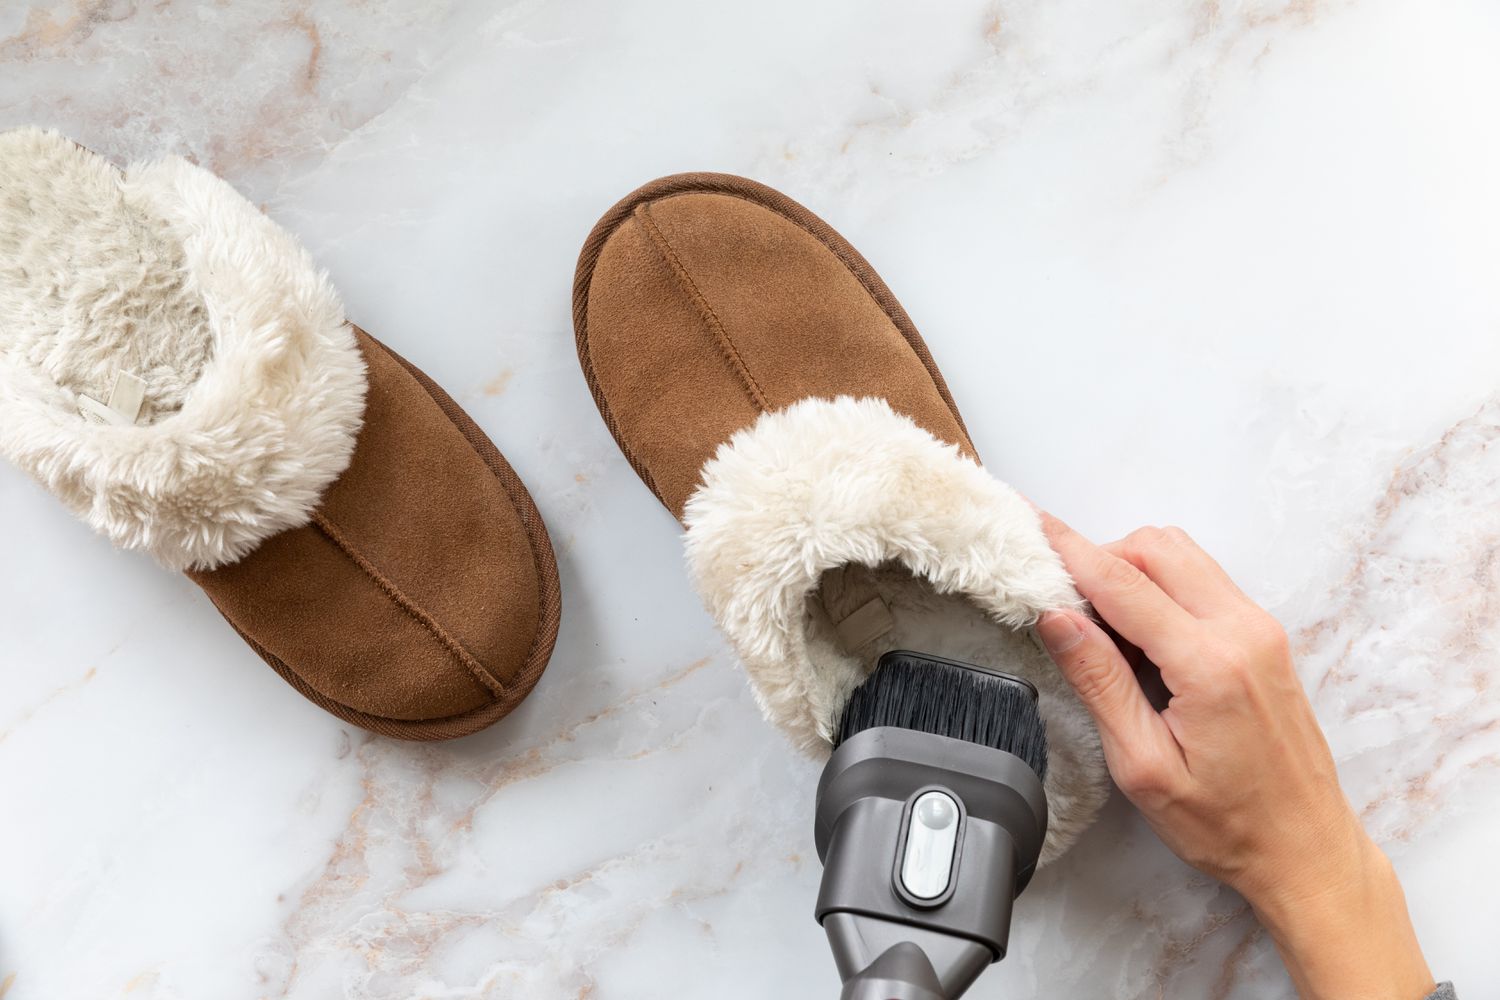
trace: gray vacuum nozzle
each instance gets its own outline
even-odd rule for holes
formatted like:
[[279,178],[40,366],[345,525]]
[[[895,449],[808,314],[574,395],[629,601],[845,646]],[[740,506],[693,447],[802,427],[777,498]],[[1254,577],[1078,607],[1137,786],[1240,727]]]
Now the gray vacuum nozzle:
[[815,914],[827,933],[844,986],[841,1000],[956,1000],[991,963],[1005,955],[1013,901],[1033,873],[1046,831],[1047,807],[1041,780],[1027,762],[1007,751],[933,733],[882,725],[845,738],[826,765],[817,792],[815,842],[825,869]]
[[874,961],[847,981],[842,992],[841,1000],[944,1000],[947,994],[929,959],[919,946],[911,942],[901,941],[880,954]]

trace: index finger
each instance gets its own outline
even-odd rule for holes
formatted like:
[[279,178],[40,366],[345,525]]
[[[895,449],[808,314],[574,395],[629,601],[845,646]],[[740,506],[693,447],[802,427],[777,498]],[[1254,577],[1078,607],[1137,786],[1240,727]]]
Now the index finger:
[[1187,662],[1193,657],[1202,627],[1196,618],[1170,597],[1137,567],[1101,549],[1060,520],[1044,512],[1042,516],[1043,527],[1050,543],[1062,558],[1080,593],[1091,602],[1102,617],[1125,639],[1139,648],[1153,661],[1164,669],[1170,664]]
[[1130,563],[1145,573],[1171,598],[1197,618],[1227,617],[1242,611],[1250,602],[1221,566],[1181,528],[1139,528],[1121,540],[1101,546],[1105,551]]

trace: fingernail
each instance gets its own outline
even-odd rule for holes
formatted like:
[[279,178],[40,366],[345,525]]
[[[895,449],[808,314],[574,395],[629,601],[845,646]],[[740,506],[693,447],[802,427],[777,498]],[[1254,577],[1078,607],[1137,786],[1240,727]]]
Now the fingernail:
[[1071,616],[1061,612],[1049,611],[1040,618],[1037,627],[1037,631],[1046,650],[1053,655],[1066,652],[1083,641],[1084,635],[1082,630]]

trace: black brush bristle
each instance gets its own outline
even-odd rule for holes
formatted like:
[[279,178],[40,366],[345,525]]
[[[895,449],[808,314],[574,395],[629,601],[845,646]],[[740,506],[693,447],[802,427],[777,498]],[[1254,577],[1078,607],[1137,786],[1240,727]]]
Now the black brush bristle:
[[951,661],[901,651],[884,654],[876,670],[854,691],[840,719],[835,747],[862,730],[890,726],[950,737],[1003,750],[1023,759],[1041,779],[1046,777],[1047,749],[1045,725],[1038,711],[1036,692],[1025,681]]

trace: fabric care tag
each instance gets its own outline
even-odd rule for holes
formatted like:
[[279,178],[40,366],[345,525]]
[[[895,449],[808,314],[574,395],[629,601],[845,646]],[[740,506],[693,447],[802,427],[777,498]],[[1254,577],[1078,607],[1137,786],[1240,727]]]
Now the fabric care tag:
[[133,425],[138,418],[144,399],[146,382],[132,373],[120,371],[116,375],[107,404],[85,395],[79,395],[78,402],[80,413],[98,422],[124,426]]
[[846,651],[854,651],[893,630],[896,623],[886,603],[878,596],[868,601],[834,626],[840,643]]
[[1036,628],[1027,629],[1027,635],[1038,652],[1049,659],[1051,658]]

